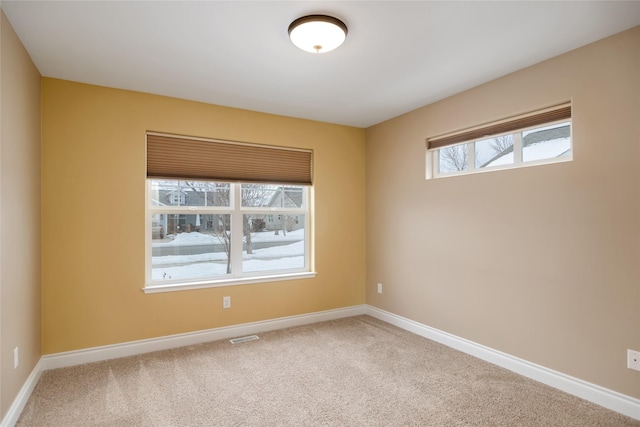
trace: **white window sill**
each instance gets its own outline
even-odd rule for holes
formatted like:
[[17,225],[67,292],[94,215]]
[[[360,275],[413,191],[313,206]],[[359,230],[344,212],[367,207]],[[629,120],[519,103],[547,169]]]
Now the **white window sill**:
[[279,281],[313,278],[317,276],[317,272],[302,272],[300,273],[292,273],[276,275],[262,276],[255,276],[243,278],[239,278],[215,280],[196,282],[146,285],[143,289],[145,294],[154,293],[169,292],[187,290],[229,286],[268,282]]

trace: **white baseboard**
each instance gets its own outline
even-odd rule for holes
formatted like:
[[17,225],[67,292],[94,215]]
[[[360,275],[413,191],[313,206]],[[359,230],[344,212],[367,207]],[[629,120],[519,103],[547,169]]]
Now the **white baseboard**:
[[42,373],[47,370],[77,365],[213,341],[342,318],[366,314],[406,330],[494,364],[630,417],[640,420],[640,400],[622,394],[529,362],[507,354],[374,307],[365,305],[344,308],[237,325],[150,339],[47,355],[43,356],[34,368],[0,424],[0,427],[13,427],[17,421]]
[[39,360],[20,390],[5,416],[0,423],[0,427],[13,427],[18,420],[27,402],[38,382],[44,370],[42,364],[42,360]]
[[640,400],[567,375],[473,342],[374,307],[367,306],[366,314],[408,331],[507,369],[521,375],[537,381],[635,419],[640,420]]
[[71,366],[146,353],[219,340],[274,330],[365,314],[366,305],[349,307],[261,321],[174,335],[98,347],[46,355],[42,357],[43,369],[47,370]]

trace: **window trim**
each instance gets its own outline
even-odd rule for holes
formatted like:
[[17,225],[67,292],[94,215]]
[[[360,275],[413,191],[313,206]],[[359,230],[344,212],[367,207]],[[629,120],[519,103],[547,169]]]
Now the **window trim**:
[[[435,179],[512,169],[573,161],[573,141],[572,104],[569,102],[502,120],[426,139],[427,149],[425,155],[426,168],[425,179]],[[526,131],[554,125],[560,123],[569,123],[569,134],[571,151],[569,155],[530,161],[522,161],[522,141],[521,134]],[[512,164],[493,166],[481,168],[476,168],[475,161],[475,144],[479,141],[502,136],[514,134],[514,160]],[[468,166],[466,170],[443,173],[439,173],[439,150],[449,147],[459,146],[466,145]],[[494,130],[500,128],[510,130],[499,133],[490,133]],[[531,123],[528,127],[513,127],[522,123]],[[474,137],[471,139],[460,139],[470,135]]]
[[265,276],[258,276],[239,278],[218,280],[191,282],[170,283],[163,285],[144,286],[143,291],[146,294],[180,291],[182,290],[203,289],[217,287],[225,287],[230,286],[252,284],[273,282],[280,281],[295,280],[315,278],[318,272],[312,271],[306,272],[290,273]]
[[[242,207],[242,182],[231,182],[229,207],[213,206],[209,207],[197,206],[150,206],[150,197],[151,181],[157,178],[147,178],[145,182],[145,284],[142,290],[145,294],[154,293],[249,284],[268,282],[313,278],[318,275],[314,270],[314,253],[312,249],[313,231],[312,203],[313,197],[313,187],[304,185],[305,190],[303,194],[303,208]],[[180,279],[161,281],[152,281],[152,213],[179,214],[193,214],[200,212],[205,214],[214,212],[231,215],[231,233],[242,236],[243,215],[253,213],[268,214],[283,214],[304,215],[305,245],[304,267],[295,269],[242,272],[243,250],[231,253],[231,271],[241,272],[223,276],[213,276],[208,278]]]

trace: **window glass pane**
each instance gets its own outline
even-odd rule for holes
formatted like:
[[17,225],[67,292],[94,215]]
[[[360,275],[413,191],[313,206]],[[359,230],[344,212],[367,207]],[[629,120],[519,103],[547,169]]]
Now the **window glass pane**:
[[211,182],[207,192],[207,206],[218,207],[225,207],[230,206],[230,183]]
[[150,180],[150,202],[151,206],[213,206],[224,207],[229,206],[230,184],[228,183],[209,181],[189,181],[167,180]]
[[513,150],[514,138],[513,134],[508,134],[475,142],[475,168],[482,168],[502,165],[513,164],[514,162]]
[[244,230],[243,243],[243,272],[255,272],[305,268],[305,220],[304,215],[251,214],[243,216],[243,226]]
[[571,154],[570,127],[570,121],[549,126],[534,129],[522,132],[522,141],[523,149],[522,156],[523,162],[533,161],[567,156]]
[[229,260],[230,246],[230,214],[153,214],[151,223],[152,229],[152,281],[188,279],[193,279],[230,274],[230,264]]
[[443,174],[466,170],[468,167],[468,153],[467,144],[459,144],[438,150],[439,162],[439,173]]
[[153,180],[149,180],[149,187],[148,185],[149,190],[148,192],[149,198],[148,203],[149,201],[149,206],[163,206],[160,200],[160,190],[162,181]]
[[289,186],[262,184],[242,184],[242,207],[259,207],[282,208],[299,208],[303,207],[303,194],[305,186]]

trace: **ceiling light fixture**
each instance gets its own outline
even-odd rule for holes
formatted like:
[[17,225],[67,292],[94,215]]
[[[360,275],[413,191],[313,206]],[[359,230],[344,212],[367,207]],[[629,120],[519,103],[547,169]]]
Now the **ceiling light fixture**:
[[309,15],[297,19],[291,23],[288,29],[289,36],[294,45],[305,51],[313,53],[323,53],[328,52],[337,48],[345,41],[348,30],[346,25],[340,20],[331,16],[321,15]]

